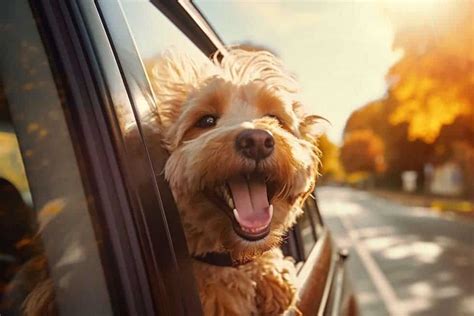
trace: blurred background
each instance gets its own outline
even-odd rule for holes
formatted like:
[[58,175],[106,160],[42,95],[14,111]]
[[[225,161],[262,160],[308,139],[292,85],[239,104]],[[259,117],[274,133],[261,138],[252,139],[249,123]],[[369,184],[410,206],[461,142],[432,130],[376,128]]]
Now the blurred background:
[[227,44],[246,45],[268,49],[279,56],[300,81],[308,111],[327,118],[332,124],[319,142],[323,153],[322,172],[317,193],[320,207],[340,246],[349,249],[351,256],[349,264],[362,315],[474,315],[474,33],[474,1],[440,0],[348,1],[273,1],[239,2],[195,1],[211,24]]

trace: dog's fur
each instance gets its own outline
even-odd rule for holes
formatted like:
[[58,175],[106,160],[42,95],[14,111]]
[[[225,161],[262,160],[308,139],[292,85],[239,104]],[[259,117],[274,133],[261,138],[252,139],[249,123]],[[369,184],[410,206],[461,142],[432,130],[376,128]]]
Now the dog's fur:
[[[319,151],[317,147],[317,131],[314,127],[319,123],[319,117],[304,114],[298,96],[298,88],[295,80],[285,69],[278,58],[266,51],[249,51],[231,48],[221,60],[216,57],[212,62],[200,64],[185,56],[168,52],[147,64],[148,73],[157,100],[156,117],[160,138],[170,155],[164,170],[179,209],[189,249],[192,256],[201,256],[213,252],[223,253],[228,252],[236,262],[248,262],[235,267],[220,267],[194,260],[194,268],[205,315],[279,315],[294,306],[296,272],[292,261],[283,257],[278,247],[284,235],[302,212],[302,204],[314,188],[319,162]],[[235,174],[255,172],[264,173],[268,182],[273,183],[275,194],[272,200],[274,212],[269,235],[259,241],[248,241],[238,236],[234,231],[229,217],[219,206],[209,199],[205,192],[211,191]],[[261,129],[272,133],[275,143],[274,152],[267,158],[258,162],[244,157],[235,150],[235,137],[245,129]],[[218,117],[217,125],[207,129],[196,127],[196,122],[203,116],[210,114]]]

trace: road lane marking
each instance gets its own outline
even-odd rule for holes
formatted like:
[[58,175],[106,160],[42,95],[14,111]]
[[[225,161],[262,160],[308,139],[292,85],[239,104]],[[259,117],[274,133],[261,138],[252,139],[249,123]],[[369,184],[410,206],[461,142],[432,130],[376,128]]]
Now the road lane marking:
[[401,309],[402,304],[398,298],[394,289],[377,264],[375,260],[371,255],[369,250],[364,245],[357,230],[355,229],[350,220],[346,217],[338,215],[338,217],[343,227],[345,228],[355,250],[359,256],[369,275],[372,281],[388,310],[391,315],[404,316],[409,314],[402,310]]

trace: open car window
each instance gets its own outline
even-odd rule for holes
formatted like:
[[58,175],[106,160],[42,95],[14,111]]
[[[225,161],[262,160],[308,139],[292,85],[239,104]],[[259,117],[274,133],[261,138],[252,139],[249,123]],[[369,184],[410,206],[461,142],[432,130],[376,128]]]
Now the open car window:
[[[120,1],[116,3],[112,1],[98,1],[99,7],[103,11],[106,23],[110,25],[112,38],[125,72],[129,74],[128,84],[132,86],[138,85],[137,94],[144,94],[136,103],[139,119],[143,125],[144,134],[150,134],[145,139],[153,159],[157,161],[157,169],[162,170],[167,153],[159,149],[160,145],[155,137],[153,127],[147,124],[153,121],[154,109],[160,104],[155,104],[152,97],[145,98],[153,94],[145,79],[138,80],[144,68],[147,68],[149,63],[170,52],[177,52],[188,55],[199,62],[205,62],[216,50],[223,49],[223,42],[209,49],[198,46],[203,40],[194,43],[191,39],[197,37],[189,33],[190,26],[179,29],[177,25],[183,25],[183,21],[176,21],[176,15],[165,15],[167,8],[158,2],[142,0],[138,1]],[[310,197],[305,207],[306,212],[299,220],[297,227],[290,232],[286,243],[282,246],[286,255],[293,256],[297,262],[304,262],[313,248],[322,230],[322,225],[315,200]],[[210,27],[200,14],[197,7],[190,3],[177,6],[187,14],[191,13],[196,22],[195,29],[203,33],[203,39],[209,36],[213,39],[218,39],[217,35]],[[139,55],[139,60],[131,58],[123,45],[124,41],[122,36],[123,32],[129,32]],[[117,30],[119,22],[115,13],[119,5],[129,28]],[[183,32],[187,30],[187,35]]]
[[[146,68],[149,62],[170,51],[176,50],[188,54],[198,60],[205,61],[217,50],[217,46],[207,46],[201,44],[209,40],[208,36],[197,22],[190,27],[191,22],[180,16],[166,11],[169,8],[160,3],[152,1],[98,1],[98,6],[101,11],[125,78],[133,103],[135,124],[139,125],[150,158],[154,168],[163,202],[168,204],[164,209],[168,216],[177,216],[177,211],[167,185],[163,178],[163,168],[168,154],[162,149],[156,129],[153,129],[154,108],[161,105],[155,103],[152,90],[146,76]],[[301,279],[315,278],[311,273],[316,262],[319,262],[318,268],[327,269],[331,258],[330,241],[323,228],[315,200],[310,197],[305,208],[306,212],[300,219],[298,225],[290,232],[283,247],[284,253],[294,258],[301,273]],[[318,294],[309,296],[309,302],[315,297],[321,298],[325,282],[318,282]],[[127,132],[127,118],[121,123]],[[315,252],[315,247],[321,239],[320,250]],[[309,258],[312,258],[305,270],[303,267]],[[184,259],[188,254],[184,252]]]

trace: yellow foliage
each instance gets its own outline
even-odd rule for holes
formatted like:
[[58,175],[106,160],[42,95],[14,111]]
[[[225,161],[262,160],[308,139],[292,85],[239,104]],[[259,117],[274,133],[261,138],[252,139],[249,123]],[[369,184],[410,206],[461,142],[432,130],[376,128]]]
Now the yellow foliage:
[[456,97],[456,95],[449,91],[441,91],[436,94],[424,97],[424,102],[422,103],[416,98],[409,99],[404,102],[400,102],[398,106],[394,111],[389,118],[391,124],[396,125],[404,122],[408,122],[408,136],[410,141],[420,139],[427,143],[433,143],[437,138],[442,127],[453,123],[456,118],[462,115],[468,115],[472,109],[467,102]]
[[445,12],[437,18],[439,23],[434,24],[418,19],[414,19],[401,14],[392,16],[397,31],[394,45],[404,50],[404,56],[390,71],[389,76],[395,82],[390,89],[390,94],[397,106],[389,118],[389,122],[394,125],[408,123],[408,136],[410,140],[419,139],[427,143],[435,142],[441,130],[445,126],[453,123],[458,116],[473,114],[474,104],[474,1],[453,1],[445,4]]
[[344,143],[341,149],[341,160],[346,172],[352,173],[357,172],[373,172],[380,173],[385,170],[384,145],[380,137],[376,135],[373,131],[369,129],[359,130],[350,132],[345,136]]
[[347,175],[346,180],[347,183],[352,184],[356,184],[364,181],[368,179],[370,175],[368,172],[354,172]]
[[336,180],[342,180],[344,176],[344,171],[339,158],[339,147],[333,143],[328,139],[326,135],[319,138],[319,148],[322,152],[321,163],[321,172],[324,177],[329,178]]

